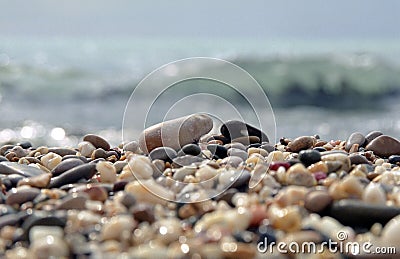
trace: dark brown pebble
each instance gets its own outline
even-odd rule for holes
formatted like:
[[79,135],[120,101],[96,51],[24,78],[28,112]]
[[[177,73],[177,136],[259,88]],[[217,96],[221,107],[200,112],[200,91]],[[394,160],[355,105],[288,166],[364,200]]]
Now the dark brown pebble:
[[75,158],[71,158],[63,161],[54,168],[51,172],[53,175],[53,177],[58,176],[67,171],[71,169],[80,165],[84,164],[84,163],[81,159]]
[[377,155],[381,157],[388,157],[392,155],[400,155],[400,142],[396,139],[386,135],[381,135],[373,140],[366,146],[366,150],[369,150],[373,151],[375,155]]
[[94,164],[84,164],[70,169],[59,176],[52,178],[50,183],[49,188],[57,188],[64,185],[72,183],[75,183],[82,178],[89,179],[96,173],[96,165]]
[[107,151],[110,149],[110,145],[106,140],[101,137],[97,135],[92,134],[88,134],[83,137],[83,141],[87,141],[94,145],[97,148],[101,148]]
[[365,136],[366,141],[365,145],[369,144],[371,141],[380,136],[384,134],[383,133],[379,131],[373,131],[369,133]]
[[384,225],[391,219],[396,216],[400,214],[400,207],[389,206],[378,204],[372,204],[364,202],[359,200],[346,199],[334,202],[329,212],[330,216],[336,219],[346,226],[357,227],[357,226],[370,228],[374,223],[380,223]]
[[104,158],[104,159],[108,157],[107,153],[106,152],[103,148],[98,148],[92,153],[91,157],[93,160],[99,158]]
[[122,181],[118,181],[114,183],[113,188],[113,192],[116,192],[124,190],[126,184],[130,183],[129,182],[125,180],[120,180]]
[[296,153],[302,150],[305,150],[313,147],[314,143],[314,141],[313,137],[307,136],[303,136],[295,139],[288,144],[288,150],[292,152],[296,152]]
[[261,142],[269,142],[269,140],[266,134],[259,129],[255,128],[255,127],[238,120],[232,120],[226,122],[221,126],[220,131],[222,135],[231,140],[241,137],[248,136],[254,136],[258,137]]
[[0,149],[0,155],[4,156],[7,150],[8,151],[10,149],[11,149],[15,146],[13,145],[3,145]]
[[78,152],[76,150],[72,149],[56,147],[52,147],[54,148],[48,148],[49,154],[50,152],[55,153],[63,157],[67,155],[74,155]]
[[260,143],[260,138],[256,136],[242,136],[244,137],[240,137],[233,139],[232,138],[232,142],[236,142],[241,143],[246,146],[248,146],[255,143]]
[[349,156],[349,157],[351,164],[356,164],[354,165],[363,164],[370,164],[370,163],[366,157],[359,154],[352,154],[350,155]]
[[70,192],[85,193],[87,194],[89,199],[103,202],[108,199],[108,192],[103,186],[95,184],[89,184],[85,185],[82,185],[76,188],[71,189]]
[[352,133],[347,140],[346,145],[346,151],[349,151],[354,144],[358,144],[360,147],[364,146],[366,140],[363,134],[359,132],[354,132],[356,133]]
[[155,223],[154,207],[148,204],[138,204],[132,208],[132,213],[134,217],[134,219],[140,222],[149,222],[151,225],[154,221]]

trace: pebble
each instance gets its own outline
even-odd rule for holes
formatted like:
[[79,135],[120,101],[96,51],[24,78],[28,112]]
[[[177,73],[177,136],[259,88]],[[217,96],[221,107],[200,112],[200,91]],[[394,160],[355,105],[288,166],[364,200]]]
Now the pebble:
[[173,159],[177,157],[177,152],[173,149],[169,147],[159,147],[154,149],[149,153],[149,157],[152,161],[157,159],[162,160],[168,162],[172,162]]
[[198,145],[194,144],[188,144],[184,146],[183,146],[181,150],[178,152],[178,156],[182,156],[187,155],[197,156],[201,154],[201,149]]
[[378,223],[385,224],[391,219],[396,216],[400,214],[400,208],[396,207],[379,204],[372,204],[363,202],[363,201],[351,199],[346,199],[340,201],[334,202],[330,210],[330,215],[338,220],[345,225],[366,227],[370,228],[374,223]]
[[288,144],[288,150],[292,152],[298,153],[299,151],[309,149],[313,147],[315,140],[313,137],[307,136],[303,136],[295,139]]
[[193,230],[197,233],[204,231],[211,228],[212,226],[224,228],[227,232],[228,231],[232,233],[246,230],[250,224],[252,216],[249,211],[242,207],[225,211],[219,210],[206,214],[196,223]]
[[294,165],[289,168],[286,174],[286,180],[287,184],[297,185],[310,187],[316,185],[317,183],[315,178],[314,177],[302,164],[299,163]]
[[234,156],[239,157],[243,160],[246,160],[248,157],[249,156],[248,153],[243,150],[235,148],[231,148],[227,150],[227,155],[230,156]]
[[174,159],[173,160],[173,167],[177,167],[188,166],[193,164],[200,163],[204,161],[204,158],[203,158],[196,156],[189,155],[186,155],[178,157]]
[[129,151],[135,153],[137,153],[139,150],[139,143],[136,141],[132,141],[130,142],[129,142],[123,145],[123,150],[125,151]]
[[232,138],[232,142],[236,142],[241,143],[244,145],[249,146],[256,143],[260,143],[260,138],[256,136],[242,136],[244,137],[240,137],[233,139]]
[[285,208],[280,208],[276,206],[271,206],[268,210],[269,220],[271,224],[274,228],[282,230],[286,232],[293,232],[297,231],[301,229],[301,216],[296,206],[289,206]]
[[57,154],[62,157],[66,156],[67,155],[76,155],[77,151],[73,149],[68,148],[54,147],[53,148],[49,148],[48,151],[49,153],[53,153]]
[[130,235],[134,227],[134,221],[131,215],[118,215],[113,217],[108,221],[104,224],[101,230],[101,236],[102,240],[119,240],[123,239],[124,236]]
[[[321,160],[325,162],[331,161],[332,162],[341,163],[340,167],[337,169],[335,170],[342,170],[347,172],[350,170],[351,164],[350,160],[347,154],[339,152],[336,152],[332,153],[326,153],[322,155]],[[327,164],[328,166],[329,169],[329,164]],[[332,171],[330,170],[329,170],[330,172]]]
[[388,160],[389,163],[394,164],[400,163],[400,155],[393,155],[389,157]]
[[30,247],[30,251],[38,258],[67,258],[69,255],[69,247],[63,239],[63,229],[59,227],[55,226],[34,226],[30,231],[30,240],[32,240]]
[[252,153],[257,153],[265,157],[268,156],[268,151],[267,151],[264,149],[260,148],[250,147],[247,151],[249,155],[254,154]]
[[163,122],[150,127],[144,130],[139,137],[139,145],[142,151],[147,154],[156,148],[161,146],[173,148],[174,150],[178,150],[184,145],[196,142],[200,139],[200,137],[208,133],[213,128],[213,121],[208,115],[202,114],[193,114],[191,115]]
[[96,148],[101,148],[107,151],[110,149],[110,144],[103,138],[97,135],[92,134],[88,134],[83,137],[83,141],[85,141],[89,142]]
[[327,191],[319,190],[309,192],[305,197],[304,202],[304,207],[308,210],[312,212],[318,213],[323,211],[331,204],[333,200],[332,198]]
[[207,144],[207,148],[211,153],[213,158],[216,159],[222,159],[228,156],[227,152],[229,151],[224,147],[225,146],[214,144],[209,144],[208,146]]
[[9,205],[13,205],[15,204],[20,205],[26,202],[31,201],[37,196],[39,195],[40,191],[40,189],[26,186],[22,186],[20,187],[11,189],[8,193],[6,197],[6,204]]
[[374,154],[379,156],[380,157],[388,157],[392,155],[400,155],[400,142],[396,139],[392,137],[385,135],[381,135],[374,139],[366,146],[366,150],[370,150],[374,152]]
[[62,174],[56,177],[53,177],[50,182],[49,188],[57,188],[67,184],[74,183],[81,179],[87,179],[87,180],[94,176],[96,172],[96,165],[94,164],[85,164],[78,166],[68,170]]
[[223,165],[228,165],[232,167],[237,168],[243,161],[244,160],[240,157],[236,156],[229,156],[221,160],[220,164]]
[[231,142],[233,143],[225,144],[224,147],[228,149],[228,150],[232,148],[239,149],[245,151],[246,151],[246,146],[241,143],[237,142]]
[[388,222],[383,229],[382,232],[381,236],[382,244],[384,244],[396,247],[400,247],[400,238],[399,234],[400,230],[400,215],[397,215]]
[[27,185],[32,187],[41,188],[46,188],[50,182],[52,175],[51,173],[45,173],[37,176],[26,178],[24,178],[18,182],[17,186]]
[[301,162],[306,166],[309,166],[320,161],[321,161],[321,153],[315,150],[303,150],[299,152],[299,156],[298,157]]
[[41,157],[41,159],[40,159],[43,166],[44,166],[48,169],[51,170],[53,169],[61,162],[62,158],[61,156],[55,153],[50,152]]
[[67,171],[70,169],[71,169],[80,165],[84,164],[84,163],[81,159],[75,158],[70,158],[59,163],[56,167],[51,170],[52,175],[54,176],[58,176]]
[[138,202],[147,202],[153,204],[165,204],[167,200],[173,200],[174,194],[157,183],[152,179],[143,180],[139,183],[138,181],[134,181],[129,183],[125,186],[125,191],[130,193],[134,195]]
[[9,162],[0,162],[0,174],[5,175],[10,175],[15,174],[20,175],[24,177],[31,177],[39,175],[43,173],[44,172],[36,167],[22,164],[20,164]]
[[78,149],[80,154],[83,156],[88,158],[92,156],[91,155],[96,149],[96,147],[91,143],[87,141],[83,141],[78,144]]
[[383,133],[379,131],[373,131],[369,133],[365,136],[365,140],[366,139],[365,145],[369,144],[371,141],[380,136],[384,134]]
[[116,169],[112,163],[107,161],[100,161],[100,162],[96,164],[96,169],[100,174],[101,182],[108,183],[113,183],[117,181]]
[[384,191],[380,186],[379,184],[374,183],[370,183],[365,189],[362,196],[362,200],[368,203],[375,204],[385,204],[386,202],[386,195]]
[[353,165],[366,164],[370,164],[370,163],[366,157],[359,154],[351,154],[350,156],[349,154],[350,163]]
[[71,209],[82,210],[86,209],[86,205],[87,197],[88,196],[76,193],[74,193],[62,199],[57,207],[58,210],[69,210]]
[[91,155],[91,159],[94,160],[101,158],[105,159],[105,158],[109,157],[108,156],[107,152],[103,149],[101,148],[97,148],[97,149],[93,151]]
[[205,165],[198,169],[195,174],[195,177],[201,181],[201,182],[209,180],[215,177],[217,174],[218,173],[217,170],[209,166]]
[[352,147],[355,144],[360,145],[358,146],[363,147],[366,141],[366,140],[363,134],[359,132],[353,132],[349,137],[346,142],[346,146],[345,147],[346,151],[349,151]]
[[125,166],[124,170],[125,172],[125,168],[131,173],[138,179],[148,179],[152,178],[153,172],[153,168],[149,158],[142,156],[133,156],[129,161],[127,166]]
[[137,205],[133,207],[131,211],[134,218],[136,220],[139,222],[147,222],[151,224],[155,222],[156,220],[154,212],[154,206],[153,206],[149,204],[137,204]]
[[266,134],[260,130],[252,126],[241,121],[235,120],[225,122],[221,127],[220,130],[221,134],[230,140],[231,140],[246,136],[255,136],[259,138],[259,141],[264,142],[269,142],[269,140]]

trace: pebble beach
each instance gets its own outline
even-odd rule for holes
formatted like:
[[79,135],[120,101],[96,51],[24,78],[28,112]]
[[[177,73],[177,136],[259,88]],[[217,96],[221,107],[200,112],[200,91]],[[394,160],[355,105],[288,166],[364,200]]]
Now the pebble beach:
[[[338,248],[350,243],[372,243],[371,251],[378,247],[394,248],[379,254],[380,258],[395,258],[400,246],[400,140],[379,131],[353,133],[346,139],[323,140],[317,135],[291,138],[281,137],[277,143],[268,138],[268,133],[242,121],[227,121],[222,124],[219,134],[210,134],[214,121],[206,114],[193,114],[154,125],[144,130],[137,139],[113,147],[102,135],[86,134],[76,147],[33,146],[30,142],[3,145],[0,149],[0,257],[11,258],[277,258],[375,258],[379,255],[361,251],[356,255],[350,251],[334,251],[324,244],[329,241],[337,243],[332,246]],[[307,250],[300,253],[278,250],[276,244],[307,243],[314,243],[318,252]]]

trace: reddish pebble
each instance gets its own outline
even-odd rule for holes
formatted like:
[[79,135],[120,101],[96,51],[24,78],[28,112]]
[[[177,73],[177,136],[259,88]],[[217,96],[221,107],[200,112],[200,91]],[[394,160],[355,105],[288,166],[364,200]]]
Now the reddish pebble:
[[284,162],[273,162],[269,165],[269,169],[272,170],[276,171],[280,168],[279,167],[283,166],[286,170],[290,168],[291,164],[290,166],[290,163]]
[[317,181],[325,179],[327,177],[326,173],[322,172],[317,172],[313,174],[315,178]]

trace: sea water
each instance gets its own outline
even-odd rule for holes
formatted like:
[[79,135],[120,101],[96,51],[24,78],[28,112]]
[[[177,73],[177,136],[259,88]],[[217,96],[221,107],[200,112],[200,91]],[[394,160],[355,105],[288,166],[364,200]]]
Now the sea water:
[[[245,69],[258,81],[268,96],[275,113],[277,137],[289,137],[318,134],[325,139],[330,138],[345,139],[352,131],[360,131],[366,134],[371,130],[379,130],[399,138],[400,130],[398,95],[400,91],[400,40],[359,40],[239,39],[231,38],[219,39],[153,38],[22,38],[0,38],[0,144],[23,139],[31,140],[35,144],[74,145],[82,135],[88,132],[100,133],[116,145],[121,141],[121,132],[124,109],[131,93],[141,79],[160,66],[179,59],[194,57],[213,57],[227,60]],[[167,100],[156,104],[157,114],[163,114],[172,104]],[[132,125],[132,138],[136,138],[143,127],[143,122]],[[137,104],[137,113],[147,112],[144,108],[149,101],[144,94],[142,102]],[[205,105],[225,109],[217,103],[206,103],[200,100],[192,106],[201,107]],[[207,82],[193,82],[194,88]],[[155,116],[152,123],[158,122],[159,117]],[[239,100],[232,105],[241,105]],[[220,95],[229,95],[228,91]]]

